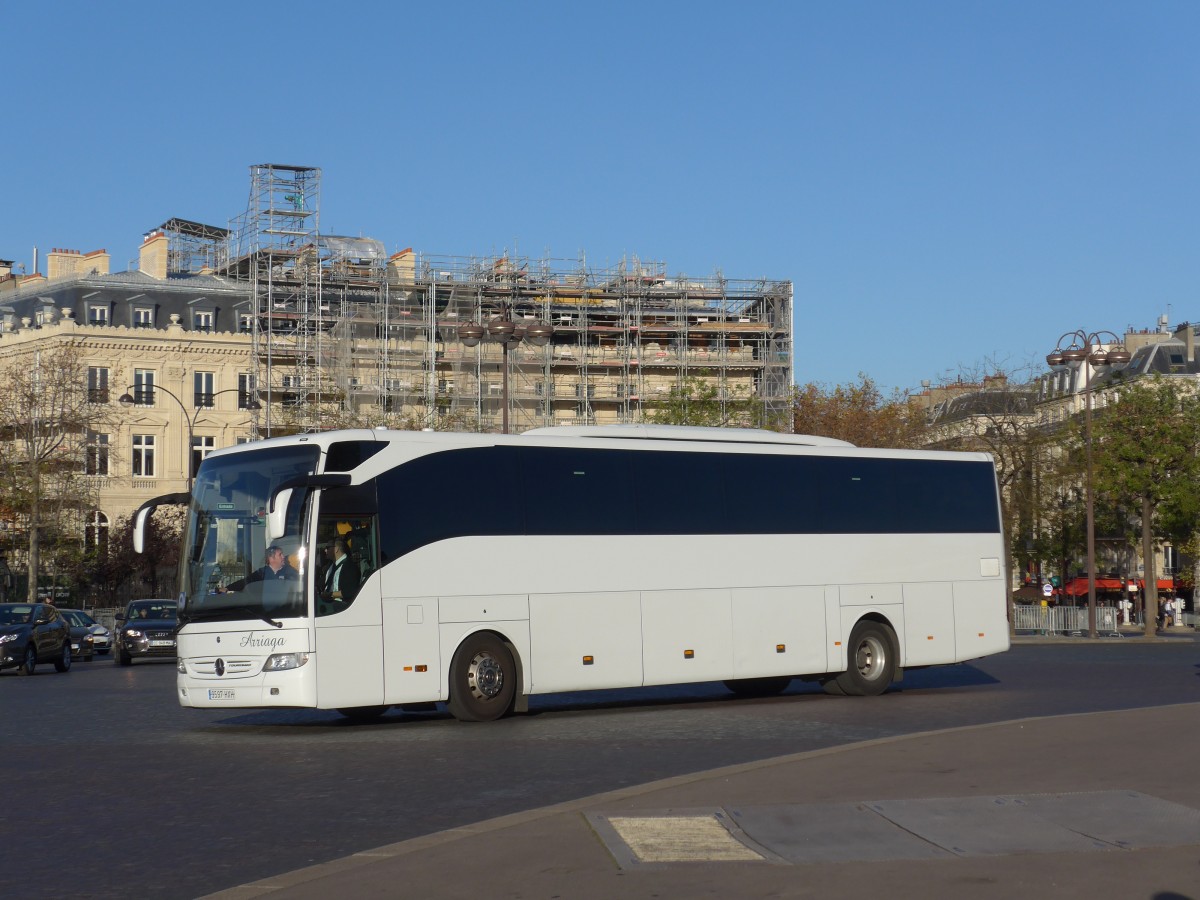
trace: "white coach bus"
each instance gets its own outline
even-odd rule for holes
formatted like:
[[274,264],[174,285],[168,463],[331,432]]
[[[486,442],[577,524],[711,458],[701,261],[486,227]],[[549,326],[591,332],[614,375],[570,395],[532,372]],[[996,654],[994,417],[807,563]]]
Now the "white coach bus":
[[[528,696],[556,692],[722,680],[735,693],[779,693],[796,677],[820,681],[831,694],[877,695],[909,668],[966,661],[1008,649],[1003,538],[995,471],[987,454],[860,449],[840,441],[760,431],[635,425],[536,429],[517,436],[362,430],[291,436],[215,451],[200,465],[189,503],[179,590],[178,699],[184,707],[278,707],[336,709],[353,716],[374,716],[394,705],[422,708],[443,701],[459,720],[484,721],[527,708]],[[289,562],[280,572],[260,568],[276,547]],[[162,497],[139,510],[134,535],[139,548],[144,522]]]

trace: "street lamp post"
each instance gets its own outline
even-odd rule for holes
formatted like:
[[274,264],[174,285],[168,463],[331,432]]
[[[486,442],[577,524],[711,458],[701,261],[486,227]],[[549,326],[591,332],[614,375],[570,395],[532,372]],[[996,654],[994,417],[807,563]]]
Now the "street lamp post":
[[511,317],[511,306],[508,302],[501,304],[499,314],[491,319],[486,325],[471,323],[458,327],[458,337],[466,347],[475,347],[486,337],[502,345],[502,434],[509,434],[509,347],[525,341],[534,346],[544,346],[554,334],[554,327],[541,321],[525,322],[514,322]]
[[[1097,638],[1095,555],[1095,538],[1093,478],[1092,427],[1092,376],[1095,369],[1105,366],[1121,369],[1130,362],[1131,355],[1123,346],[1115,333],[1109,331],[1091,332],[1079,330],[1061,335],[1054,351],[1045,358],[1052,368],[1066,367],[1074,371],[1084,365],[1085,425],[1085,441],[1086,541],[1088,592],[1088,626],[1090,638]],[[1110,349],[1106,349],[1106,344],[1115,345]],[[1106,336],[1113,340],[1105,341]]]
[[[184,450],[184,466],[186,475],[187,493],[191,493],[193,481],[191,453],[193,449],[195,424],[201,411],[212,407],[206,406],[198,406],[193,414],[189,414],[187,407],[175,393],[160,385],[141,387],[132,385],[127,387],[126,392],[118,398],[118,402],[127,408],[139,404],[130,391],[137,391],[143,394],[149,394],[149,406],[153,403],[154,392],[160,390],[174,400],[184,415],[187,431],[187,438]],[[250,396],[244,408],[248,410],[261,410],[262,406],[255,396]],[[241,392],[242,388],[230,388],[205,395],[209,402],[221,394],[237,391]]]

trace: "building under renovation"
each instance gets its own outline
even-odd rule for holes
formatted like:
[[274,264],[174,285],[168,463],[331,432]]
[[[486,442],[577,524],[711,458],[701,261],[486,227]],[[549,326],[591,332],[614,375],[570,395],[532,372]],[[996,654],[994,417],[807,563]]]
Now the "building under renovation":
[[[477,257],[422,256],[407,250],[388,256],[380,241],[322,234],[319,223],[320,169],[261,164],[252,167],[248,208],[229,231],[175,220],[164,225],[171,274],[210,273],[248,285],[249,295],[237,327],[251,335],[255,381],[265,404],[259,428],[265,434],[343,424],[395,424],[408,427],[498,431],[507,417],[513,432],[544,425],[635,422],[691,379],[713,385],[715,400],[735,413],[752,407],[768,417],[786,410],[791,369],[791,282],[668,275],[664,264],[627,261],[606,270],[568,261],[509,256]],[[514,323],[505,340],[494,340],[487,325],[498,320]],[[472,325],[483,325],[483,339],[472,338]]]
[[45,352],[68,345],[85,359],[87,401],[100,407],[80,469],[94,487],[96,506],[89,514],[96,533],[152,496],[185,489],[204,456],[216,449],[276,434],[344,426],[516,432],[543,425],[640,422],[684,396],[701,397],[705,417],[743,425],[788,412],[791,365],[791,282],[669,275],[664,264],[628,260],[603,270],[578,262],[498,256],[456,257],[387,252],[378,240],[322,234],[319,224],[320,169],[263,164],[251,168],[250,202],[228,229],[173,217],[145,234],[129,270],[110,272],[108,252],[53,249],[26,274],[0,259],[0,366],[37,366]]

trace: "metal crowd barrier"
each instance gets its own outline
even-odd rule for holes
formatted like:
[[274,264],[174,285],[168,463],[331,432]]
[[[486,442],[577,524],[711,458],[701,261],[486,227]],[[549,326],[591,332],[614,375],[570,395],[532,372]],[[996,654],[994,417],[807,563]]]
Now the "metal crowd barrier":
[[[1077,607],[1067,606],[1044,607],[1039,605],[1017,605],[1014,609],[1014,625],[1016,631],[1031,631],[1042,634],[1076,634],[1085,635],[1089,632],[1088,610],[1086,606]],[[1096,621],[1097,633],[1112,636],[1121,636],[1118,628],[1117,611],[1114,607],[1104,606],[1096,606]]]

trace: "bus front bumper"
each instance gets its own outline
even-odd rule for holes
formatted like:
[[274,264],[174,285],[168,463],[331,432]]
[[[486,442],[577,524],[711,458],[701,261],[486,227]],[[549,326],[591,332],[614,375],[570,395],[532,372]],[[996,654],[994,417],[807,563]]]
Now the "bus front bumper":
[[295,668],[273,671],[264,671],[268,657],[242,659],[247,663],[245,672],[231,671],[223,661],[206,658],[180,659],[177,677],[177,694],[181,706],[195,708],[251,708],[284,707],[312,708],[316,706],[315,654],[308,654],[306,663]]

